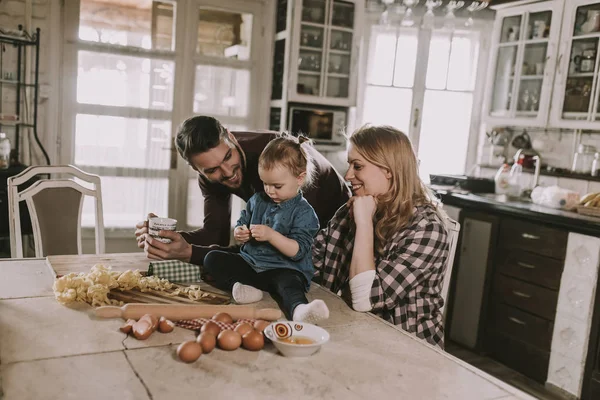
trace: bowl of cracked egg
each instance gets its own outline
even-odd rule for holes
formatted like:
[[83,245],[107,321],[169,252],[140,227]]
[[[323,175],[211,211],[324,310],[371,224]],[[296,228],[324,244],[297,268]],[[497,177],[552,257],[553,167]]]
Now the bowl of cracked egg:
[[267,326],[264,330],[264,335],[270,339],[279,352],[285,356],[290,357],[298,357],[309,356],[319,351],[322,345],[329,341],[330,335],[326,330],[313,324],[290,321],[277,321]]

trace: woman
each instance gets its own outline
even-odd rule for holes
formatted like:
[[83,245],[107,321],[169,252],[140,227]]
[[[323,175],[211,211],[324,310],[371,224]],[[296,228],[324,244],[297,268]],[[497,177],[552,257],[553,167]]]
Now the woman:
[[316,280],[335,293],[351,294],[353,309],[364,312],[369,311],[436,346],[443,347],[442,299],[440,294],[448,251],[448,239],[444,223],[444,214],[437,207],[418,175],[418,163],[410,142],[406,135],[390,126],[363,126],[349,137],[348,158],[349,168],[345,178],[351,183],[354,196],[338,210],[326,228],[317,235],[313,247],[313,260],[316,271]]

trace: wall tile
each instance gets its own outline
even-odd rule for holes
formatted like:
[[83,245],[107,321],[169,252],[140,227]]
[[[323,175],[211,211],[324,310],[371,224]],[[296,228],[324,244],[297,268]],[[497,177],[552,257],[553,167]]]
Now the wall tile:
[[567,392],[579,397],[581,393],[583,379],[584,367],[581,362],[557,353],[552,353],[550,359],[547,382],[548,382]]
[[588,191],[588,181],[580,180],[565,178],[558,178],[558,186],[563,188],[572,190],[577,192],[584,196]]
[[564,269],[562,274],[551,349],[550,364],[547,381],[560,388],[576,396],[580,395],[587,352],[593,309],[594,298],[598,276],[598,270],[600,254],[600,238],[573,233],[569,233]]

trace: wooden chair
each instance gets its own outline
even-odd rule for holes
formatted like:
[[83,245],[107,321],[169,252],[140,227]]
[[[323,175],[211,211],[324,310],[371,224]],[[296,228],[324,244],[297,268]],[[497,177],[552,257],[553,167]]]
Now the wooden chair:
[[[8,191],[11,258],[23,258],[22,238],[20,220],[19,203],[25,200],[31,217],[35,247],[35,257],[43,257],[49,255],[82,254],[81,225],[81,218],[84,196],[90,196],[94,198],[95,210],[95,246],[96,254],[101,254],[105,252],[105,245],[100,176],[89,174],[71,165],[64,166],[33,166],[26,169],[18,175],[8,178]],[[72,179],[41,179],[19,193],[18,186],[39,175],[56,176],[70,176],[91,184],[92,189],[83,186]]]
[[446,227],[448,231],[449,245],[449,251],[442,289],[442,297],[444,300],[444,305],[442,309],[444,321],[445,323],[448,299],[453,267],[457,244],[459,236],[460,228],[460,224],[456,221],[448,217],[447,220]]

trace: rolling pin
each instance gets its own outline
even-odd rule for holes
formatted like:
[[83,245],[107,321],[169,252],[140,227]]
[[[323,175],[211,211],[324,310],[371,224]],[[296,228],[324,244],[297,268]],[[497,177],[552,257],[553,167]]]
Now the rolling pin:
[[182,304],[160,304],[128,303],[121,307],[113,306],[104,306],[96,308],[95,312],[97,317],[106,318],[140,319],[144,314],[149,314],[175,321],[188,319],[205,318],[211,318],[216,314],[220,312],[224,312],[230,315],[234,321],[241,319],[260,319],[270,321],[275,321],[282,317],[282,312],[278,309],[267,308],[265,309],[257,309],[253,307],[234,305],[204,305]]

